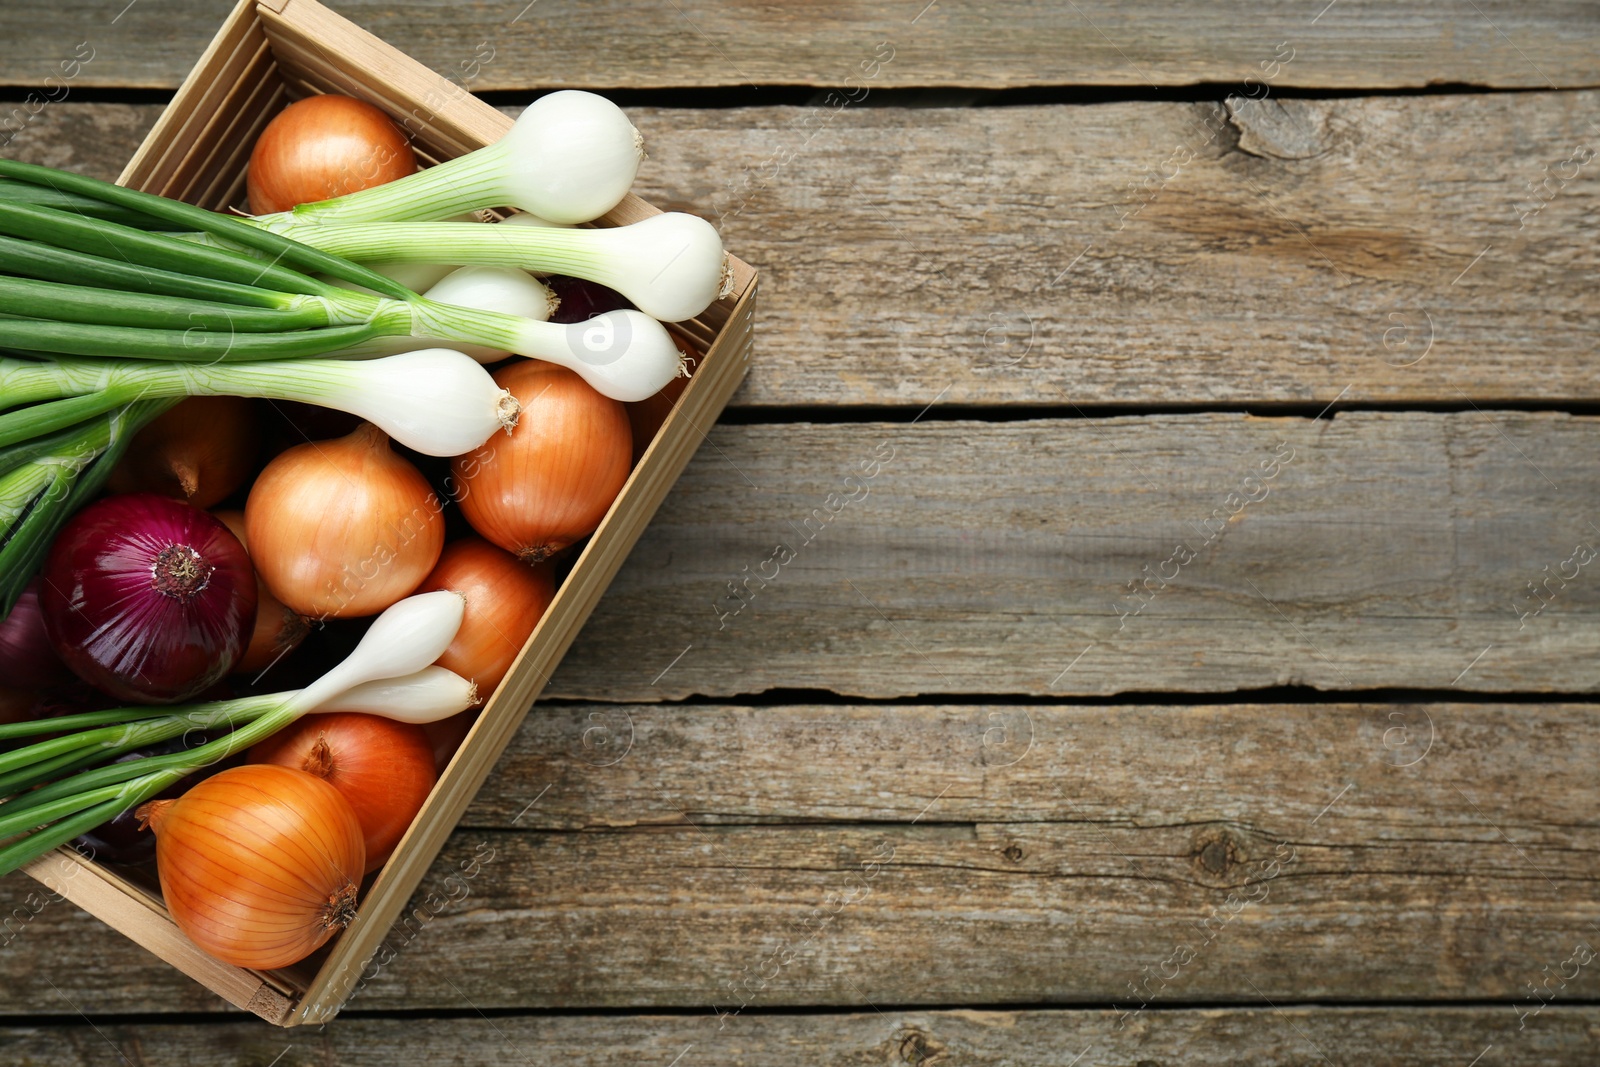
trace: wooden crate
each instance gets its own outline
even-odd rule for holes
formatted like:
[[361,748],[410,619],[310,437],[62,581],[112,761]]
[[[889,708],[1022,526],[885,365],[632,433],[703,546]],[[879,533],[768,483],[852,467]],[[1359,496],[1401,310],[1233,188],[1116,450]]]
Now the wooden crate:
[[[632,546],[742,378],[750,355],[755,272],[732,256],[733,293],[681,328],[702,355],[684,392],[580,556],[504,682],[493,695],[402,842],[365,894],[356,921],[310,963],[268,973],[243,969],[215,961],[183,937],[151,889],[62,848],[30,865],[28,873],[231,1002],[283,1027],[333,1018],[352,991],[447,838]],[[121,176],[121,183],[215,209],[241,204],[249,151],[265,124],[290,100],[324,91],[356,96],[379,106],[411,133],[420,159],[436,163],[497,140],[512,122],[469,93],[311,0],[241,0]],[[659,212],[632,195],[597,224],[622,225]]]

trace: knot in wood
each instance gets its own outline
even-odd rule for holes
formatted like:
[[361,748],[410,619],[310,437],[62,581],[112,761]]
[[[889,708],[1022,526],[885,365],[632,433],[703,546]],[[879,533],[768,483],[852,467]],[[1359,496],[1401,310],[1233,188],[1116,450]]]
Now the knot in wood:
[[1244,843],[1235,833],[1225,827],[1208,827],[1196,835],[1191,854],[1203,879],[1209,882],[1228,882],[1230,877],[1243,861]]
[[1019,862],[1023,859],[1025,854],[1023,849],[1017,843],[1012,843],[1002,852],[1005,858],[1014,863]]
[[900,1056],[906,1063],[915,1065],[928,1063],[943,1055],[945,1051],[944,1045],[920,1030],[911,1029],[902,1040],[900,1046]]

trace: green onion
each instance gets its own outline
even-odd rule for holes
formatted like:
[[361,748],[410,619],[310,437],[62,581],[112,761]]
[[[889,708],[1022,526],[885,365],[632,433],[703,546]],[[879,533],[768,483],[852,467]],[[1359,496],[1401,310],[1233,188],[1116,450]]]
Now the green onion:
[[[49,207],[38,207],[0,201],[0,233],[37,242],[39,255],[47,255],[52,247],[112,260],[120,260],[134,267],[150,267],[253,287],[265,287],[288,293],[323,294],[333,287],[305,273],[228,248],[184,240],[168,234],[153,233]],[[0,159],[0,170],[11,163]]]
[[669,211],[629,225],[607,228],[513,227],[448,222],[344,224],[311,222],[272,222],[271,229],[305,244],[357,260],[428,260],[433,262],[502,266],[569,275],[601,283],[619,291],[644,313],[665,321],[684,321],[700,314],[732,284],[721,239],[710,222],[686,213]]
[[[0,396],[5,402],[46,401],[0,414],[0,447],[49,433],[83,418],[72,406],[85,405],[105,410],[143,398],[167,398],[194,395],[226,395],[300,401],[351,412],[371,422],[400,443],[429,455],[447,457],[465,453],[483,444],[497,429],[511,430],[521,409],[509,392],[499,387],[484,368],[463,353],[436,348],[361,361],[311,359],[279,362],[192,364],[62,358],[48,363],[0,358]],[[0,522],[5,521],[5,479],[0,476]]]
[[[267,254],[292,270],[327,274],[370,288],[373,292],[403,300],[414,294],[393,281],[339,257],[320,252],[231,217],[175,201],[52,168],[0,158],[0,177],[7,177],[87,197],[150,215],[180,230],[196,230],[229,240]],[[0,203],[0,217],[39,215],[72,217],[73,213],[46,208],[30,208],[14,203]],[[140,237],[158,237],[132,228],[101,222],[102,226],[123,241],[135,241]],[[116,241],[107,241],[107,247],[114,247]],[[99,253],[98,247],[83,250]]]
[[[13,732],[13,736],[70,730],[69,719],[118,716],[119,720],[45,740],[0,755],[0,797],[31,790],[26,796],[14,798],[15,810],[68,796],[85,788],[96,788],[137,777],[153,768],[149,763],[109,763],[121,755],[174,738],[249,724],[288,706],[301,707],[300,690],[166,708],[135,707],[14,725],[35,729]],[[467,709],[478,701],[474,684],[443,667],[431,666],[401,678],[377,680],[358,685],[314,707],[317,713],[356,712],[414,724],[434,722]],[[64,769],[78,770],[107,763],[97,772],[35,789]],[[184,752],[167,756],[182,765]]]
[[164,229],[168,225],[146,214],[52,187],[16,181],[0,181],[0,200],[37,206],[50,207],[142,229]]
[[642,138],[620,109],[602,96],[566,89],[543,96],[523,111],[510,131],[496,143],[393,182],[334,199],[301,205],[291,212],[264,218],[349,222],[442,219],[483,208],[513,206],[557,223],[569,224],[593,220],[617,205],[630,189],[643,153]]
[[328,297],[283,297],[281,306],[275,308],[247,307],[183,297],[126,292],[119,290],[0,275],[0,313],[39,319],[71,320],[79,323],[154,328],[201,328],[220,331],[261,332],[299,330],[322,325],[360,323],[363,318],[353,316],[342,322],[336,314],[336,305]]
[[[639,312],[613,312],[581,324],[566,326],[430,301],[363,267],[242,221],[76,175],[0,159],[0,176],[59,185],[69,192],[132,208],[284,262],[285,268],[229,247],[212,247],[80,216],[66,211],[0,200],[0,231],[44,243],[56,240],[74,251],[170,270],[191,269],[212,279],[253,290],[270,288],[309,299],[276,301],[283,327],[316,319],[325,308],[328,326],[271,329],[272,314],[248,316],[257,333],[230,326],[226,310],[199,302],[187,313],[168,296],[94,288],[78,303],[52,310],[43,295],[53,282],[17,280],[0,315],[38,315],[7,320],[8,344],[31,351],[103,358],[155,359],[199,363],[299,358],[350,351],[381,337],[406,336],[480,345],[544,359],[570,368],[604,394],[628,402],[652,396],[682,371],[680,353],[660,323]],[[302,274],[300,270],[319,270],[372,292],[346,291]],[[94,309],[82,316],[84,301]]]
[[9,273],[21,276],[125,291],[179,296],[251,307],[283,307],[285,294],[276,290],[165,270],[149,265],[136,265],[123,258],[109,258],[8,236],[0,236],[0,261]]
[[338,351],[387,334],[377,323],[306,330],[258,333],[235,333],[227,330],[189,329],[160,329],[34,319],[8,319],[3,328],[6,339],[16,347],[36,352],[120,359],[130,358],[192,363],[239,362],[310,357]]

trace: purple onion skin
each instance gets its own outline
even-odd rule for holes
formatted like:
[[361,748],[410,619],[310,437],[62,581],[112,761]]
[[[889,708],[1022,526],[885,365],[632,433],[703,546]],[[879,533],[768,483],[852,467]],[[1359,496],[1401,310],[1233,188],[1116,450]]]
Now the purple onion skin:
[[28,584],[8,615],[0,621],[0,685],[23,690],[37,690],[71,680],[72,675],[56,654],[50,643],[43,619],[38,593],[39,581],[35,579]]
[[563,324],[584,322],[596,315],[617,310],[634,310],[634,305],[618,292],[599,283],[567,276],[553,275],[545,278],[545,283],[559,299],[559,305],[548,321]]
[[57,654],[78,676],[123,702],[155,704],[183,701],[224,678],[243,654],[253,627],[256,608],[256,580],[245,549],[220,520],[185,503],[149,492],[110,496],[86,507],[63,527],[46,559],[40,598],[47,631]]

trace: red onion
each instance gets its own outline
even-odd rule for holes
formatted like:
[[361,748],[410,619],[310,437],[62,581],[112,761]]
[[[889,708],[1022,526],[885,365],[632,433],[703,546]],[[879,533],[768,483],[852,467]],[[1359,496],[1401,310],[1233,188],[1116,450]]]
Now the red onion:
[[71,676],[51,647],[39,605],[38,580],[34,579],[25,588],[9,615],[0,620],[0,684],[24,690],[35,690],[67,681]]
[[46,627],[56,652],[82,679],[130,704],[179,702],[208,688],[229,672],[243,653],[255,621],[256,591],[254,571],[242,545],[217,518],[187,504],[147,492],[109,497],[91,505],[70,520],[58,536],[45,562],[41,600]]

